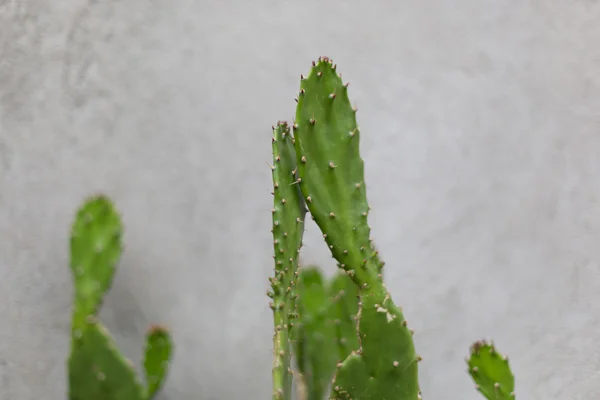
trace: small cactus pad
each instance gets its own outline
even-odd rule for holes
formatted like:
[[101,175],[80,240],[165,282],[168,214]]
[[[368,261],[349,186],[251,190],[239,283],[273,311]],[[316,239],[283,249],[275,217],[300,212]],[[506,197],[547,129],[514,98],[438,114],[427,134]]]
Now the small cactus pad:
[[144,366],[147,388],[147,399],[151,400],[163,384],[168,371],[168,366],[172,352],[172,342],[169,333],[166,328],[159,326],[153,326],[148,331],[146,337],[146,344],[144,360]]
[[272,143],[274,163],[272,167],[274,206],[272,210],[275,268],[275,276],[271,283],[275,300],[281,302],[291,293],[298,264],[298,256],[302,241],[304,230],[304,220],[306,212],[305,204],[301,197],[296,176],[296,162],[293,141],[288,125],[284,122],[280,122],[274,127]]
[[295,279],[298,267],[298,257],[303,237],[306,208],[301,196],[296,175],[296,160],[293,142],[289,127],[286,122],[279,122],[273,129],[272,147],[273,153],[273,162],[272,169],[274,204],[272,211],[274,256],[275,264],[275,276],[271,278],[271,284],[272,292],[268,294],[273,300],[271,306],[274,312],[275,333],[273,339],[274,348],[273,381],[273,399],[288,399],[291,395],[292,378],[289,372],[291,352],[289,338],[290,329],[293,323],[291,317],[295,316]]
[[358,298],[358,288],[350,278],[344,273],[338,273],[332,279],[329,286],[329,293],[332,303],[330,307],[330,316],[333,320],[336,334],[337,354],[337,360],[340,362],[344,360],[349,356],[351,352],[359,349],[359,342],[357,328]]
[[341,400],[359,399],[366,400],[377,400],[381,399],[396,400],[417,400],[419,396],[418,373],[418,362],[421,358],[416,355],[412,338],[412,333],[408,328],[402,313],[393,303],[383,287],[370,290],[361,290],[361,307],[359,313],[359,336],[361,343],[361,349],[348,357],[339,367],[334,380],[330,399]]
[[326,284],[319,270],[314,267],[300,269],[297,288],[298,298],[298,310],[300,317],[299,323],[295,327],[296,334],[295,352],[298,369],[302,375],[308,400],[319,400],[323,399],[329,387],[335,369],[337,353],[335,342],[336,333],[333,319],[330,318],[331,300],[328,295]]
[[493,344],[490,344],[485,341],[477,341],[471,346],[470,353],[470,357],[467,361],[470,375],[476,384],[477,389],[489,400],[515,400],[515,386],[514,377],[509,365],[508,359],[497,352]]
[[82,327],[87,317],[96,314],[102,302],[102,298],[111,285],[116,266],[120,258],[122,251],[121,237],[122,233],[122,226],[120,218],[109,198],[102,196],[97,196],[87,200],[78,211],[72,227],[70,245],[71,257],[70,266],[74,277],[75,287],[75,297],[73,327]]
[[69,400],[145,400],[144,390],[138,379],[131,363],[119,353],[105,328],[91,316],[85,326],[78,327],[74,334],[71,355],[69,359]]
[[369,283],[377,278],[380,263],[370,244],[370,230],[367,220],[369,210],[364,179],[364,164],[359,152],[359,140],[360,134],[356,119],[356,110],[351,106],[347,88],[330,59],[323,57],[314,64],[307,77],[302,77],[294,127],[295,147],[301,191],[312,216],[321,230],[333,256],[338,260],[340,267],[348,271],[358,283]]

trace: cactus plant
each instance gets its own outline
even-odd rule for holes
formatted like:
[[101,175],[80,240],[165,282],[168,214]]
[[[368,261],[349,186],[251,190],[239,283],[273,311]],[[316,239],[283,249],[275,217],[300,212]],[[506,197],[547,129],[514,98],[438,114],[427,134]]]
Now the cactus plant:
[[[363,162],[359,152],[360,131],[348,95],[348,84],[344,84],[330,58],[323,57],[314,63],[308,75],[302,76],[293,130],[282,120],[272,127],[272,171],[274,204],[272,210],[274,274],[270,279],[270,306],[273,311],[274,332],[273,337],[272,400],[292,400],[293,377],[298,377],[300,400],[321,400],[328,396],[330,400],[416,400],[421,398],[418,376],[419,357],[416,352],[411,332],[400,308],[394,302],[383,280],[383,263],[372,241]],[[71,267],[75,289],[72,322],[71,352],[69,358],[69,400],[149,400],[155,397],[165,380],[173,346],[167,329],[157,325],[147,331],[143,364],[145,385],[137,375],[131,362],[120,353],[106,328],[99,321],[98,314],[104,296],[109,289],[122,252],[122,222],[111,201],[105,195],[87,199],[78,211],[71,231]],[[506,358],[498,354],[494,346],[479,340],[471,347],[468,370],[478,389],[488,400],[514,399],[514,378]],[[326,279],[317,267],[302,267],[299,261],[307,211],[316,223],[339,269],[331,279]],[[295,357],[297,372],[291,365]]]
[[[291,297],[283,298],[275,289],[271,296],[289,304],[278,307],[296,310],[297,324],[292,333],[298,368],[303,381],[304,397],[310,400],[324,398],[325,384],[334,375],[329,393],[330,400],[416,400],[421,398],[418,376],[418,362],[422,359],[416,353],[411,332],[400,308],[396,306],[383,281],[382,270],[384,265],[373,243],[368,218],[369,212],[364,175],[364,163],[359,152],[360,132],[356,118],[356,108],[352,107],[348,95],[348,84],[343,83],[335,65],[328,57],[320,57],[307,76],[302,76],[292,135],[284,122],[274,129],[277,144],[281,142],[278,132],[284,130],[288,150],[285,154],[287,169],[272,167],[277,206],[281,199],[281,173],[287,178],[285,199],[290,202],[291,191],[301,198],[293,202],[296,206],[287,208],[279,206],[274,209],[274,230],[276,276],[282,275],[278,253],[281,240],[276,221],[297,219],[303,201],[320,230],[347,283],[352,282],[358,301],[346,295],[344,302],[333,306],[335,295],[328,292],[327,284],[315,268],[301,268],[295,251],[286,274],[301,271],[297,284],[286,288]],[[471,353],[470,372],[484,396],[513,396],[514,385],[508,364],[498,364],[484,344]],[[300,248],[302,234],[295,231],[295,239],[285,253]],[[274,160],[280,162],[284,159],[280,147],[273,145]],[[276,361],[283,353],[289,361],[288,346],[284,352],[276,352]],[[296,160],[295,166],[289,159],[294,151]],[[338,321],[337,331],[331,326],[331,321]],[[275,349],[282,348],[281,341],[275,341]],[[331,349],[339,350],[337,360]],[[282,387],[276,380],[273,388]],[[329,286],[335,287],[335,279]]]
[[145,388],[136,375],[132,363],[119,352],[105,327],[100,322],[97,315],[105,292],[110,288],[116,267],[122,252],[122,224],[119,216],[109,199],[104,196],[96,196],[87,200],[77,213],[71,232],[71,268],[75,285],[75,299],[73,307],[71,351],[68,362],[69,372],[69,399],[76,400],[151,400],[163,384],[172,350],[171,339],[166,329],[158,326],[153,327],[147,332],[144,364],[147,384]]

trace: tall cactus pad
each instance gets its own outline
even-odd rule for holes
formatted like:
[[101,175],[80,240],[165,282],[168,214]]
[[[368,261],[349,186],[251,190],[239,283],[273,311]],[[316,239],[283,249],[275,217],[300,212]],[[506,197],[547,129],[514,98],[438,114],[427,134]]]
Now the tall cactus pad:
[[84,326],[86,317],[96,314],[102,302],[102,298],[111,285],[116,266],[120,258],[122,251],[121,237],[122,233],[122,226],[120,218],[109,199],[103,196],[97,196],[87,200],[78,211],[72,229],[70,244],[71,258],[70,266],[74,277],[75,287],[75,300],[73,318],[73,328]]
[[116,348],[107,331],[91,316],[83,327],[78,328],[73,342],[71,355],[69,359],[69,400],[145,400],[144,390],[136,375],[131,362],[122,356]]
[[273,151],[273,162],[272,169],[274,204],[272,211],[275,270],[275,276],[271,278],[271,284],[272,292],[268,294],[273,300],[271,307],[274,312],[275,333],[273,338],[274,348],[273,382],[274,388],[273,399],[289,399],[291,395],[290,354],[289,332],[295,315],[295,279],[298,266],[298,257],[304,230],[304,220],[306,212],[306,207],[300,195],[296,173],[296,160],[293,142],[289,127],[285,122],[279,122],[273,129],[272,147]]
[[335,369],[337,353],[335,345],[336,334],[334,322],[330,315],[332,303],[329,297],[326,283],[317,267],[300,269],[297,288],[298,298],[298,310],[300,317],[299,324],[295,326],[295,353],[297,361],[298,369],[302,376],[308,400],[322,400],[327,392]]
[[361,309],[359,313],[359,336],[361,343],[361,349],[348,357],[341,365],[336,374],[330,399],[347,400],[353,399],[372,400],[386,399],[391,400],[417,400],[419,396],[418,373],[418,362],[421,358],[416,355],[412,339],[412,333],[408,328],[401,311],[396,307],[387,295],[380,302],[381,297],[380,293],[370,293],[366,291],[361,291]]
[[276,301],[282,301],[291,294],[296,271],[298,267],[298,256],[302,242],[304,230],[304,220],[306,212],[306,206],[300,195],[296,173],[296,160],[293,140],[287,123],[280,122],[274,127],[272,140],[273,154],[273,164],[272,169],[274,204],[272,211],[273,235],[275,267],[275,278],[271,281]]
[[401,312],[393,303],[382,281],[381,270],[383,264],[371,242],[368,221],[369,209],[364,178],[364,164],[359,151],[360,132],[356,120],[356,110],[350,104],[347,88],[330,59],[322,57],[314,64],[307,77],[302,77],[294,127],[295,147],[302,194],[312,215],[320,229],[333,256],[358,287],[362,307],[359,316],[359,337],[362,347],[346,359],[337,372],[331,399],[383,399],[418,400],[418,358],[415,352],[411,332],[407,327]]
[[295,146],[301,190],[311,214],[324,234],[324,238],[340,267],[345,268],[358,283],[370,283],[377,278],[380,263],[370,244],[370,229],[367,222],[367,217],[369,210],[364,179],[364,164],[359,153],[359,130],[356,120],[356,110],[351,106],[348,96],[348,89],[336,71],[336,66],[327,58],[319,58],[306,77],[302,77],[294,127]]
[[470,357],[467,361],[469,369],[469,373],[476,384],[477,389],[489,400],[515,400],[514,377],[509,365],[508,359],[499,354],[493,345],[483,341],[478,341],[471,346],[470,353]]
[[168,370],[168,365],[171,357],[173,345],[169,334],[165,327],[158,326],[154,326],[148,330],[146,337],[146,346],[144,360],[144,367],[146,379],[147,395],[147,399],[152,399],[164,383]]

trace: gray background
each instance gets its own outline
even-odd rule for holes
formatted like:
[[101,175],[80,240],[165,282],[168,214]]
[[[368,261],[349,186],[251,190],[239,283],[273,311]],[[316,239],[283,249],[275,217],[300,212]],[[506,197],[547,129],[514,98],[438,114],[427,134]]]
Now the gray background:
[[[464,358],[473,339],[490,338],[511,357],[520,399],[600,399],[600,157],[600,4],[593,0],[531,1],[465,0],[450,2],[423,0],[381,1],[292,1],[104,0],[0,0],[0,365],[0,391],[3,400],[64,399],[72,286],[68,265],[68,230],[76,208],[87,195],[102,191],[114,198],[126,224],[126,253],[101,315],[128,356],[140,360],[143,332],[152,321],[170,325],[178,348],[162,399],[265,399],[270,397],[272,317],[265,292],[272,269],[270,227],[270,127],[277,119],[292,119],[300,77],[319,55],[331,56],[350,85],[352,100],[358,105],[374,237],[387,264],[387,283],[415,331],[416,346],[424,359],[420,372],[425,399],[480,400],[465,372]],[[321,264],[329,273],[335,269],[315,225],[310,222],[302,262]]]

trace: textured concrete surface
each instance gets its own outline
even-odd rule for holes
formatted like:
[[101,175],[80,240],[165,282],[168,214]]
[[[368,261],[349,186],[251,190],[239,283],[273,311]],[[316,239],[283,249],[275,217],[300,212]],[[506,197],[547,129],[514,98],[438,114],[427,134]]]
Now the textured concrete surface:
[[[469,343],[481,337],[492,338],[512,359],[520,399],[600,399],[600,40],[600,2],[592,0],[528,1],[465,0],[450,2],[415,0],[367,2],[337,1],[318,2],[150,0],[0,0],[0,370],[1,400],[64,399],[72,280],[68,270],[68,230],[75,209],[87,195],[101,190],[114,198],[126,221],[126,253],[101,315],[129,357],[140,360],[143,330],[153,321],[171,326],[177,346],[172,372],[161,399],[269,399],[272,325],[265,292],[272,264],[270,233],[270,126],[279,119],[292,119],[300,76],[319,55],[331,55],[350,84],[350,92],[359,109],[374,237],[386,262],[389,286],[411,323],[421,356],[421,382],[426,399],[480,399],[464,369]],[[314,225],[309,225],[303,259],[332,271],[334,266]]]

